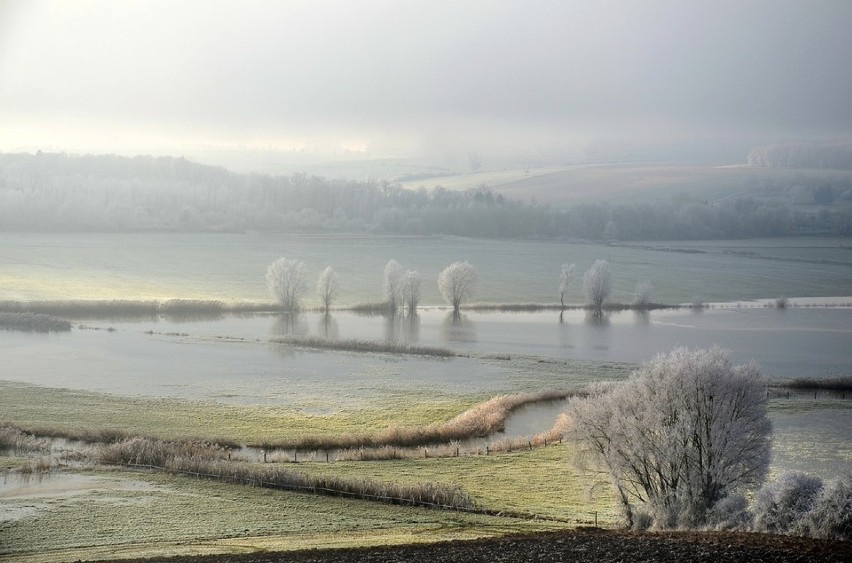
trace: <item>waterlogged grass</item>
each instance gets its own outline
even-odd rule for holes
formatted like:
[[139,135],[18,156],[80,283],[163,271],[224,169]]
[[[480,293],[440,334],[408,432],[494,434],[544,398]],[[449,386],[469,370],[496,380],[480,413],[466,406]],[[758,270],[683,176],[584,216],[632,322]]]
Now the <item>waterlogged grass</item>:
[[20,517],[0,522],[3,541],[0,545],[0,561],[44,561],[71,560],[101,557],[133,557],[222,552],[299,549],[315,547],[341,547],[422,542],[500,535],[511,532],[553,529],[558,524],[389,505],[255,488],[160,474],[98,471],[86,473],[101,482],[85,489],[63,492],[59,489],[38,498],[5,498],[4,508],[9,514],[26,506],[29,510],[17,511]]
[[310,414],[291,408],[229,405],[215,402],[197,402],[174,399],[131,398],[84,391],[41,387],[17,382],[0,381],[0,411],[3,419],[26,431],[56,435],[86,435],[106,429],[167,439],[193,438],[224,439],[245,443],[280,441],[306,435],[335,436],[345,433],[366,433],[396,425],[415,426],[446,422],[484,398],[482,397],[463,398],[426,392],[420,395],[411,393],[382,395],[382,406],[367,403],[361,409],[348,409],[325,414]]
[[594,520],[594,512],[598,513],[598,524],[607,525],[621,523],[612,488],[605,476],[578,470],[572,462],[573,448],[566,444],[537,449],[484,456],[374,461],[336,462],[331,464],[313,463],[299,464],[300,471],[318,474],[330,474],[404,483],[415,483],[423,481],[441,481],[457,484],[470,494],[479,505],[492,509],[513,512],[521,512],[584,523]]

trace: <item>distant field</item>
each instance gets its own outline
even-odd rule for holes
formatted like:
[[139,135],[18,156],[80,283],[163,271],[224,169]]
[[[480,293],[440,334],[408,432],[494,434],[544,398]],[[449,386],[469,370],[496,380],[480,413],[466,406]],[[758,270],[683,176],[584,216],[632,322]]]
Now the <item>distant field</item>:
[[402,183],[407,188],[442,186],[452,190],[462,190],[487,185],[497,193],[513,198],[529,201],[533,199],[540,203],[547,203],[560,207],[568,207],[576,204],[604,201],[627,203],[640,202],[670,201],[674,194],[688,194],[713,202],[740,195],[750,195],[756,183],[769,179],[788,179],[803,175],[833,178],[842,173],[848,177],[849,173],[817,170],[756,168],[741,166],[724,166],[652,163],[629,164],[576,165],[572,166],[532,169],[527,176],[519,169],[435,178],[421,181]]
[[400,182],[401,186],[407,189],[416,189],[422,186],[429,188],[440,186],[449,190],[458,191],[477,188],[484,185],[491,187],[501,186],[524,181],[534,182],[541,177],[563,172],[586,165],[579,166],[547,167],[532,169],[526,172],[522,169],[518,168],[471,173],[440,176]]
[[[599,257],[612,262],[613,301],[630,302],[637,280],[648,279],[654,286],[654,299],[672,304],[698,298],[707,302],[776,297],[782,294],[792,297],[843,296],[852,294],[849,239],[825,238],[754,239],[743,241],[701,241],[703,253],[662,252],[643,248],[565,242],[471,239],[456,237],[402,237],[367,235],[274,235],[133,233],[104,236],[96,234],[0,233],[0,299],[23,300],[56,299],[155,299],[188,298],[268,302],[270,298],[264,279],[267,266],[280,255],[305,261],[310,286],[325,265],[332,265],[340,275],[341,293],[336,305],[344,306],[382,300],[382,270],[390,257],[422,275],[422,305],[444,304],[435,281],[440,270],[452,261],[467,260],[479,271],[480,283],[472,301],[496,303],[557,303],[560,264],[575,262],[579,276],[570,287],[566,302],[583,303],[581,275]],[[683,246],[677,240],[653,244],[673,248]],[[312,290],[306,298],[306,306],[319,304]],[[733,245],[751,253],[724,254]],[[808,262],[826,260],[819,268]],[[783,261],[763,257],[784,257]]]

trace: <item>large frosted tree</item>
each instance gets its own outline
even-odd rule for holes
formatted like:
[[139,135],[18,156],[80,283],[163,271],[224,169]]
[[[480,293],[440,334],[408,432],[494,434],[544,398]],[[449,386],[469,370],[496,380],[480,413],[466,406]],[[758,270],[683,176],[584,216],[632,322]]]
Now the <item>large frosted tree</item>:
[[605,300],[608,298],[612,291],[611,278],[609,267],[609,262],[605,260],[596,260],[592,267],[584,273],[583,280],[584,289],[588,300],[595,311],[599,313]]
[[403,277],[402,290],[402,301],[407,309],[409,315],[415,315],[420,297],[420,291],[421,279],[418,272],[408,270]]
[[471,264],[466,261],[464,262],[454,262],[441,271],[438,277],[438,286],[441,294],[447,302],[453,306],[454,314],[459,315],[460,307],[462,301],[471,297],[478,281],[478,274]]
[[770,458],[770,422],[767,416],[765,383],[755,363],[734,366],[728,354],[717,348],[693,351],[681,347],[666,355],[660,355],[637,370],[625,382],[594,389],[589,397],[571,399],[567,409],[568,437],[582,444],[596,457],[611,476],[629,525],[633,525],[635,516],[639,513],[649,515],[656,528],[697,527],[705,523],[709,511],[723,498],[764,481]]
[[295,311],[299,309],[301,301],[307,290],[305,279],[305,266],[303,262],[282,257],[270,264],[266,274],[266,280],[270,291],[280,304],[284,311]]
[[339,280],[336,272],[331,266],[327,266],[321,273],[318,279],[316,291],[319,298],[324,308],[327,314],[330,309],[332,301],[336,298],[339,290]]
[[387,263],[384,269],[383,284],[383,292],[389,308],[390,313],[393,315],[402,304],[402,298],[403,280],[405,271],[399,262],[394,259],[390,259]]

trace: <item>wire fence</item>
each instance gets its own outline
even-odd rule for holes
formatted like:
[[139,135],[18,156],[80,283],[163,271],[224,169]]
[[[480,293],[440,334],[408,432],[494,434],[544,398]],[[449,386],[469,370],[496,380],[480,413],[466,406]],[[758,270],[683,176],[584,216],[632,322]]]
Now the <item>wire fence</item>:
[[290,491],[318,495],[341,497],[400,505],[420,507],[518,519],[548,521],[569,524],[597,524],[597,512],[589,511],[589,516],[594,515],[594,521],[575,518],[567,518],[516,511],[512,511],[438,503],[412,497],[399,497],[363,492],[350,491],[319,486],[301,485],[277,482],[231,474],[216,474],[144,464],[126,463],[121,465],[130,469],[156,471],[179,475],[256,487]]

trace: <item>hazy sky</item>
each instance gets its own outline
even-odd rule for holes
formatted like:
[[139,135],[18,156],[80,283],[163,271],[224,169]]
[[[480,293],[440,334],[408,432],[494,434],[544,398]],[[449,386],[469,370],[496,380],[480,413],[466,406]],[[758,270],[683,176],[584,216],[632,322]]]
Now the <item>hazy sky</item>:
[[436,150],[449,143],[538,148],[605,139],[753,136],[787,138],[820,135],[850,135],[852,125],[852,0],[574,1],[232,1],[16,1],[0,0],[0,149],[177,151],[190,146],[236,146],[289,148],[316,143],[382,152]]

